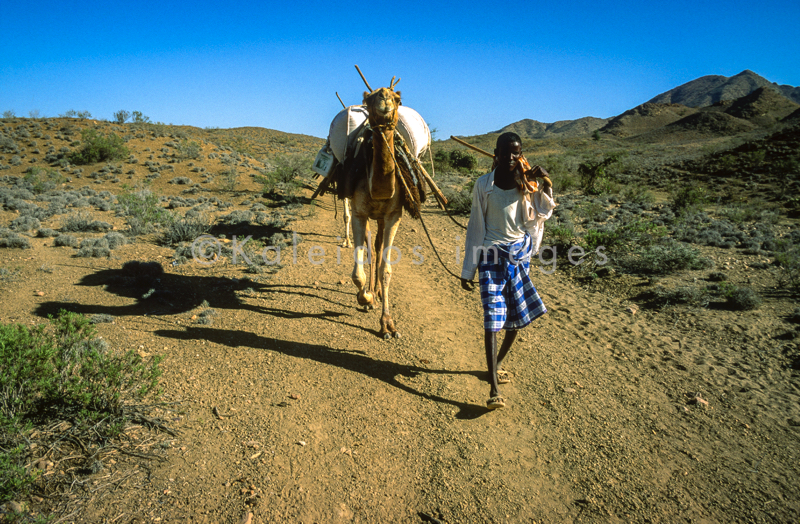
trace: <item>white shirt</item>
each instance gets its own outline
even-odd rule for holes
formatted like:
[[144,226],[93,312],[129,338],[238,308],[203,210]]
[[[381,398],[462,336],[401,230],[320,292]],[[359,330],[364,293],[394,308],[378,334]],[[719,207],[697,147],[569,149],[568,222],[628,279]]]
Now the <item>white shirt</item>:
[[[494,171],[478,178],[474,184],[472,207],[466,235],[465,247],[461,278],[473,280],[480,258],[474,254],[479,252],[479,248],[483,247],[487,238],[486,219],[488,196],[495,190],[494,179]],[[522,227],[531,235],[532,243],[532,254],[537,254],[540,248],[544,227],[544,222],[551,216],[556,204],[551,194],[546,193],[542,187],[532,195],[517,193],[518,205],[522,210]]]

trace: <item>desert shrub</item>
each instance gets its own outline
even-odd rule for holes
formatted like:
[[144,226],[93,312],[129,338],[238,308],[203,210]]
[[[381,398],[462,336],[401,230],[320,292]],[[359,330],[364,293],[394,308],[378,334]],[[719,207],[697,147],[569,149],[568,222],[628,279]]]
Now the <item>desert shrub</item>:
[[95,329],[86,317],[62,310],[56,319],[51,319],[48,325],[26,326],[19,324],[0,324],[0,446],[12,452],[0,454],[0,496],[4,501],[19,496],[32,481],[30,470],[24,468],[19,446],[25,442],[21,432],[32,423],[52,418],[71,420],[71,435],[82,435],[91,447],[119,433],[130,417],[125,408],[131,402],[158,395],[161,356],[145,362],[135,351],[120,352],[112,351],[104,340],[98,338]]
[[661,275],[685,269],[703,269],[711,266],[712,262],[702,256],[697,249],[677,241],[670,240],[665,242],[648,246],[640,250],[632,256],[623,257],[620,261],[620,266],[631,272],[643,274]]
[[578,187],[578,182],[575,177],[575,176],[569,173],[563,173],[563,174],[556,176],[551,177],[553,188],[554,196],[571,190]]
[[65,218],[62,222],[61,231],[66,232],[103,232],[111,230],[114,227],[109,223],[95,220],[87,213],[81,212]]
[[127,244],[127,240],[125,236],[120,233],[116,232],[109,232],[103,237],[108,244],[109,249],[115,249],[119,247]]
[[115,123],[122,124],[128,120],[131,116],[129,111],[125,110],[118,110],[113,115]]
[[[219,184],[220,188],[226,191],[233,191],[236,189],[239,175],[237,168],[233,166],[218,173],[219,179]],[[273,188],[274,191],[274,185]]]
[[62,246],[73,247],[78,247],[80,243],[79,239],[71,235],[65,234],[59,234],[54,240],[53,245],[56,247]]
[[88,317],[89,321],[93,324],[104,323],[111,323],[115,321],[115,317],[111,315],[105,314],[95,314]]
[[59,232],[53,229],[47,228],[39,228],[37,232],[37,237],[44,238],[55,237],[59,235]]
[[622,250],[629,250],[635,246],[640,247],[650,246],[666,236],[667,232],[665,227],[657,225],[650,221],[636,219],[619,225],[607,225],[600,228],[587,230],[580,242],[587,250],[593,251],[601,246],[610,252]]
[[720,210],[719,215],[734,223],[739,224],[747,222],[757,222],[767,224],[774,224],[778,222],[780,215],[774,211],[769,209],[765,209],[761,206],[756,204],[750,204],[746,205],[734,205],[728,206]]
[[76,256],[81,257],[94,257],[98,258],[105,257],[109,257],[111,253],[108,240],[104,238],[88,238],[81,241],[80,248]]
[[708,194],[705,188],[697,185],[690,184],[682,187],[673,193],[671,205],[676,212],[681,211],[695,210],[701,207],[708,202]]
[[171,184],[184,185],[188,185],[192,184],[192,180],[190,178],[186,177],[176,177],[172,179],[167,182]]
[[608,191],[614,187],[607,175],[607,169],[619,160],[621,154],[613,153],[600,160],[589,160],[578,165],[578,172],[581,188],[586,194],[593,195],[600,194]]
[[461,190],[446,188],[442,190],[443,193],[448,202],[447,208],[451,213],[455,214],[468,216],[470,214],[472,205],[472,194],[475,181],[473,180],[465,185]]
[[52,169],[45,169],[35,166],[28,169],[25,174],[24,179],[30,186],[33,193],[39,194],[54,190],[57,185],[64,182],[65,178],[56,171]]
[[224,215],[219,218],[220,222],[227,225],[249,225],[253,219],[254,215],[251,211],[247,210],[236,210],[227,215]]
[[37,219],[33,217],[26,215],[22,215],[12,220],[11,225],[11,229],[18,231],[29,231],[34,229],[38,229],[41,225],[41,222]]
[[169,245],[173,245],[182,242],[191,242],[201,235],[205,234],[210,229],[210,224],[205,220],[201,218],[190,218],[188,217],[173,221],[165,229],[162,238],[162,243]]
[[199,158],[202,150],[201,146],[197,142],[184,139],[176,147],[178,155],[181,159],[195,159]]
[[0,248],[12,248],[27,249],[31,248],[30,241],[25,237],[19,235],[19,234],[7,230],[0,235]]
[[299,179],[309,178],[314,173],[311,169],[314,160],[305,154],[290,154],[288,155],[281,155],[274,159],[273,163],[275,167],[273,172],[277,178],[278,182],[287,183],[291,183]]
[[651,204],[655,202],[655,195],[648,189],[645,186],[637,184],[630,184],[623,187],[620,192],[621,198],[625,201],[640,204]]
[[83,146],[79,150],[74,152],[69,156],[69,160],[75,164],[89,164],[106,161],[124,159],[129,156],[129,151],[125,146],[122,138],[113,133],[104,136],[94,129],[86,129],[81,132]]
[[682,286],[671,290],[659,289],[655,290],[655,305],[666,306],[679,304],[683,304],[695,307],[707,307],[710,301],[710,295],[706,289],[690,286]]
[[762,304],[762,299],[752,288],[746,287],[740,287],[727,283],[723,283],[720,287],[721,294],[725,299],[726,303],[731,309],[738,310],[752,310],[757,308]]
[[171,224],[174,220],[174,216],[167,210],[160,205],[160,198],[149,190],[144,190],[133,193],[124,193],[117,196],[119,214],[125,217],[129,227],[129,233],[134,236],[152,232],[157,227]]
[[573,226],[570,224],[563,224],[550,227],[546,227],[543,239],[543,245],[562,247],[567,247],[572,246],[577,236]]

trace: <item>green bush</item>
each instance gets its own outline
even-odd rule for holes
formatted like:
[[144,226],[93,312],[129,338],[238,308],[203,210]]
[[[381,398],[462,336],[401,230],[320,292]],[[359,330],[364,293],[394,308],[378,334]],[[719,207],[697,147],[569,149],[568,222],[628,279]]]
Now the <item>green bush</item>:
[[23,179],[31,185],[31,189],[34,194],[40,194],[55,189],[57,185],[66,181],[66,178],[61,175],[58,171],[51,169],[45,169],[33,166],[28,169]]
[[672,206],[675,211],[687,211],[697,209],[708,202],[708,195],[705,187],[694,185],[685,185],[677,190],[672,197]]
[[757,308],[762,304],[762,299],[752,288],[746,287],[740,287],[724,282],[720,287],[721,294],[725,299],[728,306],[735,310],[752,310]]
[[199,157],[202,150],[200,144],[194,141],[189,141],[185,139],[181,141],[177,147],[178,156],[182,159],[196,159]]
[[206,234],[210,227],[208,222],[199,218],[183,218],[172,222],[166,227],[162,239],[162,243],[169,245],[173,245],[182,242],[192,242],[201,235]]
[[174,215],[160,205],[160,198],[149,190],[143,190],[133,193],[124,193],[117,196],[119,214],[126,217],[129,228],[129,233],[134,236],[152,232],[158,227],[171,224],[174,220]]
[[600,160],[595,161],[590,160],[580,164],[578,167],[578,172],[581,187],[588,195],[595,195],[612,191],[618,186],[608,178],[606,171],[609,167],[620,159],[621,155],[617,153],[613,153]]
[[706,289],[689,286],[684,286],[669,290],[660,289],[655,292],[655,305],[666,306],[677,304],[684,304],[696,307],[704,307],[708,306],[710,299],[710,295]]
[[100,162],[115,160],[121,160],[128,157],[129,151],[125,146],[122,138],[113,133],[104,136],[94,129],[86,129],[81,132],[83,145],[80,150],[74,152],[69,156],[69,160],[75,164],[90,164]]
[[102,440],[118,435],[126,419],[126,405],[132,401],[140,401],[149,396],[157,396],[161,357],[155,357],[146,363],[135,351],[117,352],[110,350],[104,340],[97,338],[96,330],[88,318],[62,310],[50,323],[30,327],[19,324],[0,324],[0,447],[10,451],[0,454],[0,503],[24,493],[35,479],[34,474],[25,470],[21,435],[33,420],[41,422],[43,416],[72,421],[71,434],[84,434]]
[[643,274],[661,275],[676,271],[688,269],[702,269],[711,267],[712,262],[702,256],[698,250],[688,245],[675,241],[670,241],[645,247],[633,255],[622,259],[619,265],[632,272]]

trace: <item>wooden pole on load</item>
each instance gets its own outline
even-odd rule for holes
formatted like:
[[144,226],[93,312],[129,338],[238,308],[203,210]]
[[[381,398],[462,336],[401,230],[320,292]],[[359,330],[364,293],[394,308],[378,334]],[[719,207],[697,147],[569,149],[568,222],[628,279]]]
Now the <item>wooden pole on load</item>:
[[367,81],[360,69],[358,65],[354,65],[365,84],[371,93],[373,90]]
[[463,145],[473,150],[491,158],[494,158],[494,155],[482,149],[468,143],[456,137],[451,135],[450,138]]

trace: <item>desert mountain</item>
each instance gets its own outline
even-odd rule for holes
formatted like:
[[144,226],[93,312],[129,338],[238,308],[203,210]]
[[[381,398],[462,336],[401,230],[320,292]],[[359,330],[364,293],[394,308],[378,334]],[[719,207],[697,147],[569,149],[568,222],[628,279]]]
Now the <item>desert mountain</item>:
[[518,134],[523,138],[530,138],[539,139],[557,137],[565,138],[584,135],[591,133],[596,130],[602,128],[608,121],[608,119],[597,118],[593,117],[584,117],[576,120],[564,120],[551,123],[544,123],[530,119],[525,119],[506,126],[494,133],[514,132]]
[[698,110],[679,104],[669,104],[648,102],[627,111],[609,120],[601,130],[622,137],[639,135],[665,126],[678,121],[694,113]]
[[671,104],[675,103],[693,107],[702,107],[709,106],[722,101],[738,99],[751,93],[760,88],[768,88],[795,102],[800,104],[800,87],[796,87],[774,83],[749,70],[745,70],[737,75],[730,77],[715,75],[704,76],[667,91],[649,100],[650,103]]
[[760,125],[769,125],[790,115],[800,107],[798,104],[767,87],[762,87],[734,101],[725,111],[729,115],[750,121]]

